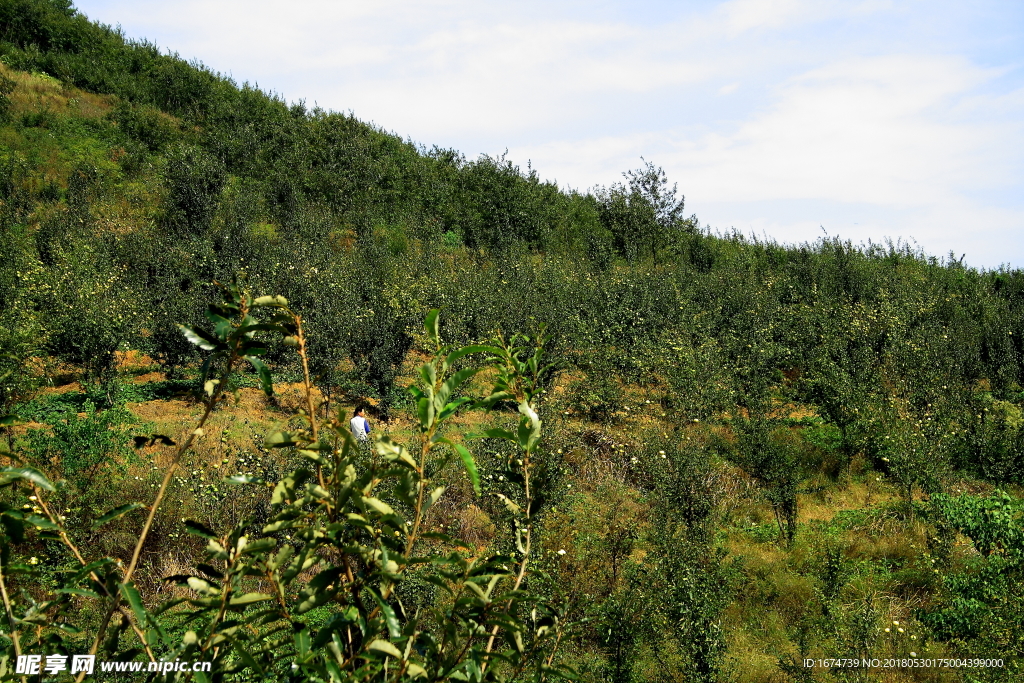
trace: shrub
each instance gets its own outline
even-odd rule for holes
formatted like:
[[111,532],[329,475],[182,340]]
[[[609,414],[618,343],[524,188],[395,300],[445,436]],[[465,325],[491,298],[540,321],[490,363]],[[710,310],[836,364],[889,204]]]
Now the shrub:
[[792,544],[797,530],[798,499],[797,495],[800,484],[806,476],[799,438],[787,428],[780,426],[779,421],[761,416],[751,416],[750,418],[738,417],[731,420],[736,436],[736,444],[728,453],[728,457],[746,472],[757,480],[774,512],[781,537],[788,544]]
[[166,213],[165,222],[179,237],[190,237],[203,235],[210,228],[226,178],[223,162],[209,154],[205,149],[194,145],[179,144],[169,150],[164,171],[167,185]]
[[124,469],[127,459],[132,453],[129,436],[136,421],[133,415],[122,407],[97,411],[94,403],[86,400],[83,406],[83,414],[66,412],[63,418],[51,421],[49,429],[34,429],[27,432],[31,461],[38,467],[59,472],[73,486],[74,496],[87,495],[97,482],[97,477],[110,477],[114,468]]
[[[64,622],[76,619],[67,600],[51,601],[47,619],[62,629],[33,624],[36,602],[10,599],[3,581],[20,571],[19,581],[41,575],[30,565],[12,564],[12,547],[26,542],[26,531],[34,527],[46,538],[63,543],[81,565],[62,580],[60,591],[90,599],[104,616],[96,632],[87,631],[94,652],[102,645],[108,656],[127,660],[143,649],[150,659],[213,661],[217,677],[233,673],[310,680],[418,679],[533,680],[570,673],[551,663],[564,627],[556,610],[531,590],[530,571],[535,552],[532,522],[538,503],[530,489],[543,426],[535,408],[542,372],[540,347],[525,346],[519,336],[487,346],[457,348],[440,345],[436,309],[427,317],[426,328],[437,354],[420,368],[420,383],[411,390],[417,411],[419,439],[412,451],[382,435],[375,440],[372,454],[356,443],[344,420],[319,421],[312,410],[311,377],[304,375],[307,408],[301,429],[270,434],[267,444],[296,452],[302,463],[275,484],[269,523],[257,526],[247,519],[220,533],[194,521],[186,521],[187,531],[205,540],[208,560],[191,573],[166,578],[193,592],[149,610],[133,580],[143,546],[176,468],[224,394],[227,378],[242,361],[257,369],[266,392],[273,392],[269,368],[258,358],[266,349],[254,333],[274,330],[306,356],[301,320],[280,296],[252,298],[233,285],[225,288],[224,302],[208,311],[215,330],[183,326],[186,337],[211,354],[206,363],[204,412],[197,426],[178,448],[166,472],[127,567],[108,558],[88,562],[44,496],[56,488],[37,469],[0,468],[0,487],[32,490],[31,516],[6,501],[0,502],[3,538],[0,577],[8,623],[15,624],[6,661],[26,650],[48,653],[66,651],[79,630]],[[447,459],[460,459],[476,491],[480,481],[471,452],[445,435],[446,422],[461,408],[491,408],[506,401],[517,407],[519,418],[512,430],[490,429],[484,436],[514,443],[521,490],[502,497],[511,517],[518,554],[471,558],[450,550],[452,540],[426,529],[425,514],[445,492],[431,474]],[[78,474],[100,461],[108,435],[94,418],[59,431],[61,443],[87,447],[64,466]],[[458,396],[460,387],[483,368],[454,369],[457,361],[473,354],[488,354],[496,386],[480,401]],[[113,521],[142,505],[129,502],[99,517],[97,526]],[[119,638],[129,624],[138,636],[137,649],[120,650]],[[253,476],[235,475],[224,482],[241,486],[265,484]],[[302,616],[330,603],[334,613],[326,620]],[[179,615],[190,627],[183,633],[166,627]],[[447,596],[435,602],[429,584]],[[401,599],[425,600],[419,605],[405,605]]]
[[9,117],[9,112],[11,104],[10,95],[14,90],[17,83],[0,72],[0,123],[6,122]]

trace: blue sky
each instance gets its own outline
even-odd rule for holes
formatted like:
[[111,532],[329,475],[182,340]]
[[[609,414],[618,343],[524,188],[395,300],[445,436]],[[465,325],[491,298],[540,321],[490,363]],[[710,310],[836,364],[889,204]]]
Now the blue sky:
[[460,0],[384,0],[372,3],[329,0],[266,2],[259,0],[81,0],[75,4],[84,14],[246,82],[328,109],[347,112],[419,143],[459,149],[469,157],[503,154],[567,188],[586,189],[615,182],[644,158],[665,168],[703,224],[793,243],[815,239],[825,232],[858,242],[910,238],[932,255],[966,254],[965,264],[989,268],[1024,265],[1024,3],[872,0],[730,0],[726,2],[586,2],[562,0],[489,3]]

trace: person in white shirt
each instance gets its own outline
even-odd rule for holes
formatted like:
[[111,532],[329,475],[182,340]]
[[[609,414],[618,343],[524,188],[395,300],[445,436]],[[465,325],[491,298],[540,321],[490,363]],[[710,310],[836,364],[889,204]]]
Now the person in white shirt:
[[355,408],[354,414],[350,422],[350,426],[353,436],[360,442],[368,442],[369,436],[371,429],[370,424],[364,415],[364,409],[362,405]]

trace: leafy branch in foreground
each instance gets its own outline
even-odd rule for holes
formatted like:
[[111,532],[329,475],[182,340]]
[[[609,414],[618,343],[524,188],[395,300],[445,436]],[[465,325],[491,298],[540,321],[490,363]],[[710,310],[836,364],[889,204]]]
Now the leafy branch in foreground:
[[[24,652],[72,652],[71,634],[94,632],[89,651],[124,660],[145,653],[150,660],[210,661],[211,672],[174,672],[168,676],[208,682],[233,674],[299,681],[512,680],[572,677],[571,672],[552,663],[564,630],[557,611],[529,589],[534,501],[530,487],[533,456],[540,445],[541,427],[534,400],[542,373],[542,349],[523,336],[459,349],[441,344],[436,309],[426,319],[426,332],[436,346],[435,356],[420,368],[418,385],[410,388],[419,424],[419,441],[412,449],[380,436],[369,450],[356,442],[340,416],[318,424],[313,404],[302,318],[280,297],[251,297],[234,285],[224,287],[225,301],[207,311],[214,330],[181,327],[190,342],[211,353],[203,365],[204,413],[174,452],[127,566],[117,558],[86,559],[42,495],[56,488],[35,469],[7,467],[0,474],[0,487],[29,485],[41,514],[27,515],[11,506],[0,509],[5,544],[0,564],[0,586],[13,639],[5,661]],[[297,349],[303,362],[306,405],[299,430],[270,434],[266,445],[293,452],[300,464],[274,485],[270,520],[259,526],[247,519],[222,534],[194,521],[185,521],[187,532],[205,538],[207,560],[190,573],[164,578],[191,591],[151,609],[133,581],[142,551],[175,470],[223,396],[228,377],[245,361],[255,369],[267,394],[274,390],[269,369],[259,358],[267,347],[255,337],[260,331],[278,334]],[[517,555],[467,556],[452,539],[431,530],[428,514],[446,490],[435,477],[452,458],[460,461],[478,495],[479,477],[472,452],[445,432],[449,422],[461,410],[485,410],[507,401],[518,405],[517,431],[493,429],[480,436],[514,441],[523,489],[519,501],[501,497],[513,515]],[[48,602],[10,599],[3,573],[33,575],[33,567],[13,563],[8,549],[33,528],[43,537],[65,544],[79,563]],[[463,395],[468,381],[486,366],[496,368],[495,387],[478,399]],[[71,598],[94,601],[100,618],[98,625],[72,625]],[[435,587],[435,598],[411,604],[399,588],[406,582]],[[317,629],[307,624],[308,613],[320,606],[331,610],[329,620]],[[98,526],[141,506],[130,502],[99,517]],[[237,475],[225,480],[236,485],[268,485],[257,477]],[[130,627],[137,639],[134,647],[122,651],[119,638]],[[481,367],[463,367],[471,356],[485,357]],[[254,318],[259,308],[270,312],[264,321]],[[170,625],[187,626],[183,636]]]
[[[84,630],[71,624],[71,596],[99,601],[102,615],[88,651],[93,656],[102,650],[111,655],[116,650],[121,631],[131,626],[150,661],[155,661],[158,646],[168,641],[155,616],[146,612],[139,592],[132,580],[155,519],[181,459],[203,433],[204,426],[222,397],[228,379],[243,359],[258,371],[265,391],[272,392],[269,369],[258,357],[266,352],[266,346],[255,338],[256,332],[269,331],[287,334],[294,317],[282,297],[263,297],[255,299],[243,293],[236,283],[224,286],[224,302],[210,307],[206,315],[215,326],[213,333],[182,325],[182,332],[193,343],[212,353],[203,365],[204,410],[198,422],[179,445],[165,471],[157,493],[149,507],[136,502],[124,504],[98,517],[93,527],[99,527],[141,507],[148,507],[148,515],[126,568],[122,560],[108,557],[89,562],[72,539],[61,518],[47,502],[44,493],[60,493],[40,471],[27,467],[6,467],[0,470],[0,488],[23,485],[33,493],[21,508],[0,502],[0,528],[5,552],[0,557],[0,583],[3,587],[5,612],[11,629],[12,653],[16,656],[31,645],[34,651],[60,651],[67,648],[64,635],[78,635]],[[64,545],[80,565],[57,590],[54,599],[40,603],[28,598],[29,605],[19,617],[3,583],[3,574],[25,574],[30,579],[35,573],[32,566],[12,563],[9,548],[26,540],[26,530],[38,530],[40,539],[56,541]],[[268,321],[260,322],[253,317],[253,310],[268,307],[273,313]],[[56,633],[43,633],[41,625],[55,622],[64,627]],[[175,445],[167,436],[157,436],[162,443]],[[108,632],[115,614],[120,616],[112,632]],[[18,632],[24,629],[29,639],[23,643]],[[123,657],[141,651],[136,649],[119,654]],[[84,680],[84,672],[76,680]]]
[[[294,432],[278,432],[268,437],[268,445],[293,450],[305,463],[277,482],[273,495],[274,514],[261,530],[253,531],[243,522],[222,537],[194,523],[189,530],[207,537],[209,561],[202,575],[177,576],[174,580],[204,595],[191,601],[190,622],[200,625],[177,657],[214,658],[216,674],[252,670],[257,674],[302,681],[380,680],[509,680],[528,672],[533,680],[570,673],[551,665],[561,626],[557,615],[540,597],[523,589],[530,559],[528,474],[530,454],[538,447],[541,424],[531,403],[536,379],[525,374],[538,368],[539,349],[530,360],[520,360],[525,350],[503,343],[455,348],[441,344],[435,310],[427,317],[426,330],[438,349],[433,359],[420,367],[418,384],[411,388],[419,424],[419,441],[412,450],[383,436],[375,441],[372,454],[355,442],[345,422],[337,417],[317,427],[312,412],[305,413],[306,427]],[[483,558],[468,557],[454,550],[455,541],[428,529],[427,514],[446,491],[432,476],[454,457],[460,459],[476,491],[480,482],[472,453],[445,434],[446,425],[459,410],[484,409],[511,398],[517,400],[522,414],[517,437],[508,432],[487,434],[517,440],[526,477],[526,511],[517,522],[517,546],[522,558],[499,555]],[[458,394],[481,368],[455,368],[472,354],[488,354],[487,364],[499,367],[495,390],[478,401]],[[436,586],[439,598],[429,604],[407,604],[399,597],[401,584],[410,580]],[[334,611],[324,627],[314,630],[304,623],[303,615],[326,604]],[[290,661],[290,669],[280,670],[281,660]],[[260,484],[238,477],[238,483]]]

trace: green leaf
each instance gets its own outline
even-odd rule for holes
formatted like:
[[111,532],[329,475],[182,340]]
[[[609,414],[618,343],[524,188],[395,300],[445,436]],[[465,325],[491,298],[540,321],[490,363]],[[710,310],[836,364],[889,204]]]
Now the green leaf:
[[147,622],[147,614],[140,595],[138,591],[133,584],[119,584],[120,591],[133,610],[137,618],[140,625],[145,625]]
[[262,389],[267,396],[274,396],[273,380],[270,369],[266,363],[252,355],[248,355],[244,357],[256,371],[260,379]]
[[480,406],[490,409],[496,404],[505,400],[515,399],[514,395],[506,391],[496,391],[478,402]]
[[442,589],[451,595],[455,595],[452,589],[444,579],[435,575],[428,575],[423,577],[424,580]]
[[[238,353],[243,356],[260,356],[265,355],[268,351],[268,347],[261,341],[249,339],[243,342],[238,348]],[[248,327],[244,331],[249,332]]]
[[271,499],[271,504],[276,505],[280,504],[291,498],[294,492],[295,481],[290,477],[286,477],[279,481],[274,488]]
[[376,591],[368,589],[371,595],[377,603],[385,617],[385,621],[389,632],[390,637],[394,639],[400,637],[401,633],[401,628],[394,610],[391,606],[378,595]]
[[517,443],[522,450],[529,450],[530,442],[530,438],[533,433],[533,430],[529,420],[526,418],[522,418],[520,422],[517,433]]
[[211,538],[208,542],[206,549],[206,552],[215,559],[227,559],[228,555],[227,551],[220,543],[217,539]]
[[434,398],[435,410],[440,412],[448,400],[449,396],[453,393],[464,383],[470,378],[480,371],[474,368],[468,368],[455,373],[443,383]]
[[418,415],[420,422],[421,431],[427,431],[430,427],[434,420],[434,405],[432,399],[425,397],[418,400]]
[[437,381],[437,368],[433,361],[420,366],[419,373],[425,389],[431,396]]
[[92,528],[95,529],[126,514],[131,511],[145,507],[140,503],[136,502],[123,505],[113,509],[105,513],[95,521]]
[[232,323],[224,317],[217,314],[209,310],[206,313],[206,317],[215,324],[214,333],[215,336],[222,340],[226,340],[230,335],[234,329]]
[[477,595],[480,599],[480,600],[486,604],[490,602],[489,596],[484,591],[476,582],[470,581],[466,581],[463,585]]
[[27,467],[18,468],[8,467],[0,468],[0,486],[6,485],[17,480],[24,480],[40,488],[53,493],[56,489],[41,472],[33,468]]
[[277,540],[273,538],[266,538],[262,539],[259,539],[247,544],[242,551],[242,555],[257,554],[272,549],[277,546]]
[[299,455],[313,462],[326,467],[331,465],[331,462],[317,451],[308,449],[301,449],[297,451]]
[[402,653],[391,643],[381,639],[377,639],[370,643],[367,649],[370,650],[380,652],[398,659],[402,659]]
[[294,553],[294,547],[286,545],[280,549],[272,559],[267,562],[268,565],[273,571],[285,565],[290,560]]
[[533,407],[527,401],[522,401],[519,405],[519,410],[522,415],[518,430],[518,441],[521,449],[528,451],[532,451],[541,438],[541,421]]
[[281,520],[270,523],[264,526],[262,530],[263,533],[270,533],[299,526],[303,524],[304,520],[298,519],[300,520]]
[[204,525],[193,520],[186,520],[184,523],[188,533],[209,539],[217,539],[216,534],[210,529]]
[[58,530],[59,527],[48,519],[37,515],[30,515],[25,518],[25,522],[33,525],[40,529],[53,530]]
[[480,483],[478,471],[476,467],[474,458],[467,448],[464,446],[457,444],[453,446],[461,458],[472,483],[474,491],[477,496],[481,495]]
[[517,651],[521,654],[523,654],[525,650],[521,632],[518,630],[514,630],[513,633],[515,643]]
[[266,295],[255,298],[251,304],[251,308],[268,307],[286,307],[288,303],[285,297],[278,295],[273,296],[269,295]]
[[404,462],[414,469],[418,466],[415,461],[403,445],[393,441],[389,436],[384,436],[377,441],[375,445],[379,454],[391,462],[400,461]]
[[427,315],[424,323],[425,329],[432,341],[439,344],[439,327],[438,323],[439,313],[439,309],[432,309]]
[[230,603],[231,606],[239,606],[272,600],[275,599],[273,595],[261,593],[249,593],[243,595],[231,598]]
[[228,484],[260,484],[265,483],[263,479],[258,477],[247,475],[236,474],[223,478],[223,481]]
[[499,428],[492,428],[480,433],[472,434],[468,436],[475,439],[482,438],[492,438],[515,441],[516,437],[510,431]]
[[216,587],[208,581],[199,577],[191,576],[186,578],[186,584],[193,590],[203,595],[214,597],[220,595],[220,589]]
[[434,505],[439,498],[443,495],[446,490],[446,486],[440,486],[433,489],[430,494],[425,509],[428,509]]
[[287,432],[278,431],[273,433],[267,437],[265,444],[269,447],[273,448],[290,447],[299,445],[299,442],[294,439],[293,435]]
[[178,327],[189,342],[204,350],[211,351],[216,349],[222,345],[221,342],[213,337],[208,333],[200,329],[185,325],[178,324]]
[[462,397],[445,405],[438,415],[438,420],[443,421],[453,414],[463,405],[473,402],[473,399],[466,397]]
[[310,630],[303,624],[297,624],[298,630],[294,633],[294,638],[296,649],[300,655],[308,653],[310,650],[311,641]]
[[113,558],[107,557],[89,563],[81,567],[77,571],[68,581],[68,583],[73,583],[79,580],[83,577],[92,573],[104,566],[112,564],[115,562]]
[[365,505],[378,511],[383,515],[391,515],[395,514],[393,508],[386,503],[374,497],[368,497],[364,496],[360,498]]
[[7,414],[5,415],[0,415],[0,427],[5,427],[17,425],[23,422],[13,414]]

